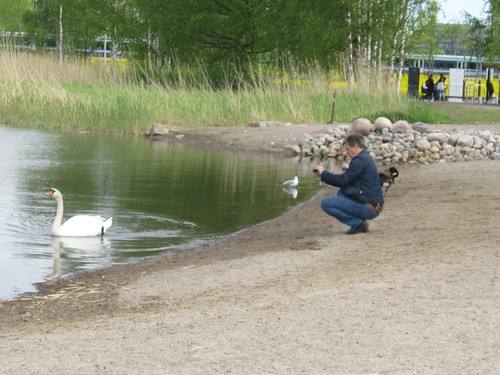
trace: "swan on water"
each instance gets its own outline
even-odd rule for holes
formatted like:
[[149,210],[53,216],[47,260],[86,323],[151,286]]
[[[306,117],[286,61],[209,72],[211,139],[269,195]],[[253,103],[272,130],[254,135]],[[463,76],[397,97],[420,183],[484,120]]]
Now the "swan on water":
[[112,217],[106,220],[100,216],[84,215],[78,215],[70,218],[63,224],[61,224],[62,220],[64,207],[63,206],[63,200],[61,192],[55,188],[51,188],[43,195],[49,196],[55,199],[57,203],[57,211],[56,216],[52,225],[51,233],[53,236],[70,237],[89,237],[103,235],[112,224]]
[[289,180],[282,182],[282,184],[288,187],[296,187],[298,185],[299,181],[297,176],[295,176],[293,180]]

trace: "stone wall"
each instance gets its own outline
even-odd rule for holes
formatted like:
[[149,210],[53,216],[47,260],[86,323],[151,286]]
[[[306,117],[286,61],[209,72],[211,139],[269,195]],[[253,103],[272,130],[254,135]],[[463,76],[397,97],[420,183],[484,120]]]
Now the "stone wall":
[[302,142],[285,147],[296,154],[329,158],[334,158],[341,161],[349,159],[343,149],[343,139],[352,132],[357,132],[364,135],[367,143],[367,150],[376,161],[383,164],[396,163],[428,163],[454,161],[478,160],[488,158],[500,160],[500,135],[487,130],[482,131],[453,129],[449,131],[431,131],[428,124],[420,122],[410,124],[405,121],[399,121],[392,123],[389,119],[380,117],[372,124],[368,119],[357,119],[350,125],[338,125],[329,130],[328,133],[313,137],[306,133]]

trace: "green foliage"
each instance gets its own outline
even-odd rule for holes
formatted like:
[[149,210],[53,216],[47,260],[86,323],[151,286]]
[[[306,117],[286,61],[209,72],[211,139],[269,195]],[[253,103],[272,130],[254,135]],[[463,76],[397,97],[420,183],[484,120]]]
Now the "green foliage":
[[[411,34],[415,40],[416,30],[426,30],[431,33],[436,11],[435,0],[413,0],[409,1],[387,0],[354,1],[344,0],[318,0],[307,2],[296,0],[278,0],[270,2],[265,0],[129,0],[110,1],[105,0],[59,0],[55,1],[37,1],[34,10],[25,14],[24,18],[33,41],[40,45],[54,46],[60,29],[66,52],[75,49],[94,49],[96,39],[106,36],[113,41],[114,46],[131,53],[130,57],[144,66],[156,76],[165,76],[174,59],[184,65],[197,64],[201,61],[207,74],[217,88],[226,79],[236,79],[247,74],[254,63],[274,65],[283,58],[287,59],[291,56],[302,63],[315,61],[323,67],[338,67],[342,64],[349,65],[350,72],[355,72],[356,59],[381,66],[382,60],[393,61],[396,54],[408,52],[408,48],[403,48],[402,40],[410,40],[404,35]],[[425,23],[426,28],[418,27],[429,17],[421,17],[421,9],[426,9],[433,17]],[[340,58],[347,55],[353,58],[348,60]],[[62,6],[62,20],[59,12]]]
[[28,11],[31,7],[31,0],[0,0],[0,31],[14,31],[14,32],[23,30],[22,20],[22,16],[24,12]]

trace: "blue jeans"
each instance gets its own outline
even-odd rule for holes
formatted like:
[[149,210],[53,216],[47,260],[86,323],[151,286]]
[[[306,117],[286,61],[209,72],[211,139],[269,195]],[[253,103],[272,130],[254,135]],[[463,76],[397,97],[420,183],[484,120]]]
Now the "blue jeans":
[[328,214],[334,217],[346,225],[353,227],[360,225],[365,220],[371,220],[378,216],[376,212],[365,204],[359,203],[343,195],[339,189],[337,196],[332,196],[324,198],[321,203],[322,209]]

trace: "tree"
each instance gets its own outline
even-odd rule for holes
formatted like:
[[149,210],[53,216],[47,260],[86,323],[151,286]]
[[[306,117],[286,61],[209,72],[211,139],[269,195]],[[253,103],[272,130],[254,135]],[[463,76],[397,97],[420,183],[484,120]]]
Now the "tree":
[[56,39],[60,48],[86,50],[93,48],[96,38],[111,39],[113,66],[119,49],[130,48],[135,60],[143,60],[154,71],[163,73],[163,69],[168,70],[173,57],[181,64],[197,65],[200,61],[213,80],[227,74],[236,74],[243,78],[251,64],[283,61],[291,56],[292,60],[304,63],[314,62],[328,68],[335,66],[344,68],[350,83],[367,84],[371,89],[379,86],[383,66],[401,64],[406,54],[421,49],[436,51],[433,39],[429,37],[435,30],[437,7],[435,0],[284,0],[35,0],[33,11],[26,13],[25,17],[30,33],[37,44],[56,46]]
[[486,2],[486,17],[483,19],[478,19],[469,15],[465,15],[471,28],[471,41],[474,46],[476,55],[483,58],[487,61],[488,66],[492,67],[495,62],[500,60],[500,0],[490,0]]
[[22,14],[32,8],[32,2],[29,0],[18,0],[14,1],[10,0],[0,0],[0,30],[8,31],[19,32],[24,30],[22,22]]
[[268,9],[268,1],[264,0],[191,0],[185,9],[191,13],[191,21],[189,28],[193,41],[200,49],[201,55],[204,59],[209,60],[212,64],[221,68],[220,62],[232,65],[237,73],[244,76],[252,59],[268,51],[262,21],[266,16]]

